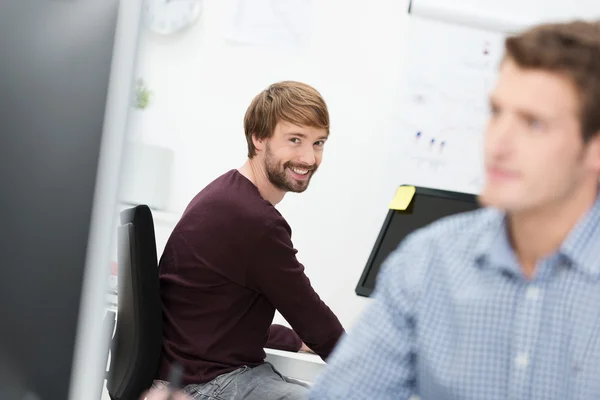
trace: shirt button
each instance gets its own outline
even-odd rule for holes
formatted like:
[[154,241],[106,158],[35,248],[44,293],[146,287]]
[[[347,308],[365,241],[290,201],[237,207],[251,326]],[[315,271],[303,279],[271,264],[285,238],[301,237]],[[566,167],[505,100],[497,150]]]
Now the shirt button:
[[535,301],[538,300],[540,293],[540,289],[536,287],[529,287],[526,292],[526,298],[529,300]]
[[526,355],[528,354],[519,354],[515,359],[515,363],[517,367],[521,368],[525,368],[528,366],[529,362],[529,357]]

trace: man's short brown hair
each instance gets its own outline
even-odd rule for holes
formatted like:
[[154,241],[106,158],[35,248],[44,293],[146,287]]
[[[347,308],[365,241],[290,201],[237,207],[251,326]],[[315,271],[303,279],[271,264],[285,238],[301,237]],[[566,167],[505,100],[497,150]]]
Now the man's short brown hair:
[[600,21],[588,22],[580,20],[570,22],[542,24],[527,30],[520,34],[509,37],[505,40],[506,57],[514,61],[519,67],[527,69],[538,69],[561,74],[571,80],[578,92],[580,107],[580,121],[584,141],[589,140],[600,132]]
[[257,152],[252,140],[253,136],[259,139],[266,139],[271,137],[278,122],[285,121],[297,125],[325,129],[329,135],[329,115],[327,105],[318,91],[309,85],[300,82],[290,81],[284,81],[273,84],[256,96],[251,103],[246,112],[244,120],[244,127],[248,148],[248,157],[252,158]]

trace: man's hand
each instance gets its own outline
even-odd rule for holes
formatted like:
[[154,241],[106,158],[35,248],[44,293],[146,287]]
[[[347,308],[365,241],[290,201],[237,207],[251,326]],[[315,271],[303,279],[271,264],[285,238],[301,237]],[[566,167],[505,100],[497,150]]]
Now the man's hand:
[[315,354],[315,352],[311,349],[303,342],[302,341],[302,345],[300,350],[298,351],[303,352],[305,352]]

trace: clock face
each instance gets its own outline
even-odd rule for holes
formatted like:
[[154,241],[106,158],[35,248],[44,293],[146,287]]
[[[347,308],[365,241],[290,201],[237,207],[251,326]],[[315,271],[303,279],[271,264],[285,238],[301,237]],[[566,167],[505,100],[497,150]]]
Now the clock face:
[[144,4],[144,17],[146,25],[149,29],[157,33],[165,35],[171,34],[180,31],[196,22],[201,14],[203,6],[203,0],[146,0]]

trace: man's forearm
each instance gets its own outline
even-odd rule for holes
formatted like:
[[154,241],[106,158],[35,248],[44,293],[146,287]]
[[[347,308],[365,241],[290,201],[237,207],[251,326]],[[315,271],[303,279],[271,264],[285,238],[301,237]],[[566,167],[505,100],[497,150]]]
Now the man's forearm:
[[293,330],[282,325],[272,324],[269,329],[268,339],[265,347],[278,350],[290,351],[297,352],[301,350],[304,344],[298,335]]

